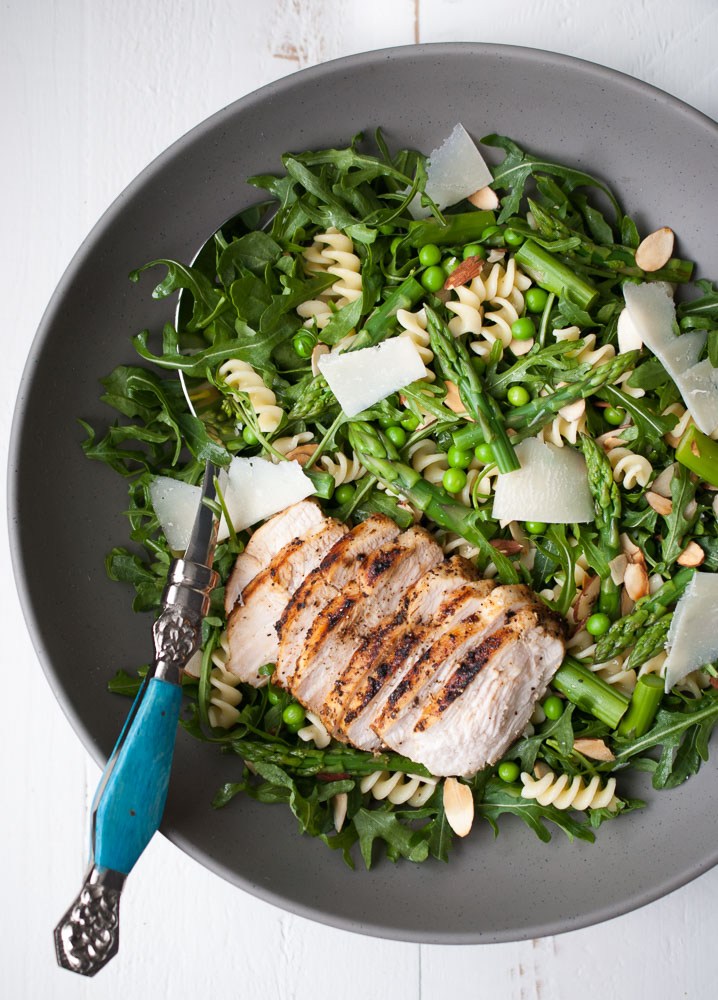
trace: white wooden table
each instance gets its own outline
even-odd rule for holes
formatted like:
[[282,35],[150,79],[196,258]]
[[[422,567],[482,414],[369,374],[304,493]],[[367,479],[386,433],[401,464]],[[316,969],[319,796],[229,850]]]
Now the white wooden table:
[[[4,386],[0,438],[6,448],[17,385],[42,309],[75,250],[103,210],[149,160],[207,115],[268,81],[317,62],[377,47],[455,39],[520,44],[569,53],[622,70],[667,90],[718,120],[717,7],[714,0],[600,0],[531,0],[501,5],[492,0],[61,0],[6,0],[0,7],[0,97],[3,127],[0,166],[3,194],[1,261]],[[516,944],[457,948],[403,944],[357,936],[291,916],[224,883],[158,836],[129,880],[123,899],[123,939],[120,955],[97,979],[87,982],[55,968],[50,930],[76,891],[84,863],[87,807],[99,775],[51,695],[22,622],[3,534],[1,594],[4,644],[2,683],[1,768],[0,995],[7,998],[236,997],[245,1000],[389,997],[399,1000],[483,997],[510,1000],[714,997],[717,992],[718,869],[641,911],[580,932]]]

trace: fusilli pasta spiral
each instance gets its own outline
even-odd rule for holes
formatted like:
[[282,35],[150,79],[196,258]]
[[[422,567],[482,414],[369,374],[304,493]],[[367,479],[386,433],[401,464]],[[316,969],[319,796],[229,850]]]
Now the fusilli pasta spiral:
[[320,718],[311,711],[307,711],[306,714],[307,725],[298,730],[297,736],[305,742],[313,742],[318,749],[323,749],[330,743],[331,738]]
[[396,314],[397,321],[404,331],[401,335],[409,338],[414,344],[425,366],[425,381],[433,382],[436,378],[432,370],[428,367],[433,360],[434,356],[429,346],[430,338],[426,328],[427,324],[425,310],[422,309],[414,313],[400,308]]
[[583,340],[583,344],[574,351],[569,352],[569,356],[583,364],[588,364],[593,368],[615,357],[615,348],[609,344],[602,345],[596,349],[596,334],[589,334],[582,338],[580,329],[576,326],[553,330],[556,341],[574,341]]
[[312,274],[329,273],[337,276],[338,280],[322,293],[319,298],[305,301],[297,307],[297,314],[305,320],[305,327],[316,326],[320,331],[328,324],[336,310],[356,300],[362,293],[361,263],[359,258],[354,252],[354,245],[349,237],[333,227],[324,232],[316,235],[314,243],[303,252],[305,270]]
[[[615,795],[616,779],[611,776],[603,788],[599,778],[596,774],[587,784],[583,777],[577,776],[572,778],[565,774],[556,775],[548,769],[542,775],[536,778],[526,772],[522,772],[520,776],[523,787],[521,794],[522,798],[535,800],[542,806],[553,805],[560,810],[574,809],[579,810],[606,808],[613,811],[618,807],[618,800]],[[535,771],[542,770],[537,763]]]
[[241,693],[238,689],[239,677],[227,671],[225,667],[229,654],[229,647],[226,631],[221,634],[218,645],[211,654],[212,667],[210,673],[210,683],[212,690],[209,701],[208,714],[210,725],[215,728],[229,729],[238,722],[239,714],[238,707],[242,699]]
[[281,422],[283,414],[282,409],[276,405],[276,396],[250,364],[238,359],[229,359],[220,366],[218,374],[226,383],[234,393],[245,393],[250,403],[257,416],[259,428],[263,433],[270,433],[277,429]]
[[499,340],[504,348],[510,348],[514,354],[522,354],[530,350],[533,341],[518,341],[513,338],[511,327],[524,311],[524,291],[531,285],[531,280],[517,267],[514,259],[510,257],[505,267],[499,263],[495,263],[486,277],[479,275],[467,285],[459,286],[454,290],[458,300],[451,300],[446,303],[448,309],[456,314],[449,324],[449,329],[455,337],[464,334],[476,335],[481,338],[471,343],[471,350],[480,356],[488,356],[494,343]]
[[332,455],[322,455],[316,464],[324,471],[330,474],[334,479],[335,489],[345,483],[353,482],[365,474],[365,470],[355,453],[349,458],[341,452],[337,452]]
[[444,474],[448,468],[448,462],[446,454],[438,450],[430,439],[426,438],[409,446],[408,455],[411,466],[429,482],[433,484],[441,484]]
[[437,778],[423,776],[400,772],[376,771],[363,777],[360,781],[360,789],[363,793],[370,792],[373,798],[381,801],[386,799],[393,804],[405,804],[415,807],[423,806],[432,795],[438,782]]
[[564,447],[564,440],[573,445],[577,443],[580,434],[584,432],[587,418],[585,412],[579,417],[569,421],[558,413],[551,422],[543,427],[538,436],[544,443],[548,443],[558,447]]
[[619,446],[607,449],[606,453],[613,470],[613,477],[615,482],[623,484],[625,488],[630,489],[637,486],[646,487],[653,477],[653,468],[650,462],[645,457],[638,454],[625,447]]
[[[272,446],[276,451],[285,456],[299,447],[312,441],[314,435],[310,431],[305,431],[289,436],[281,437],[276,439],[272,442]],[[273,462],[276,463],[280,460],[275,455],[271,456]]]

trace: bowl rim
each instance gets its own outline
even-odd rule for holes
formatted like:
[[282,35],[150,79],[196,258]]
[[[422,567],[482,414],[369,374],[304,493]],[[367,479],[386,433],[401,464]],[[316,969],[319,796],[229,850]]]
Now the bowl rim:
[[[369,50],[333,59],[291,73],[270,82],[229,103],[189,129],[153,158],[110,203],[82,240],[65,269],[45,309],[29,349],[20,379],[13,415],[8,452],[7,519],[12,568],[27,631],[46,678],[59,705],[87,751],[100,767],[104,767],[106,756],[75,709],[56,672],[49,649],[41,639],[40,616],[34,602],[22,555],[18,490],[22,462],[21,439],[27,416],[26,397],[65,293],[84,264],[88,250],[123,211],[125,203],[186,146],[239,112],[291,89],[298,78],[317,80],[377,62],[419,59],[433,55],[446,57],[471,50],[478,56],[524,60],[528,63],[545,62],[616,83],[645,96],[650,96],[692,121],[695,126],[713,133],[718,146],[718,124],[711,117],[664,90],[621,71],[571,55],[526,46],[472,42],[430,42]],[[586,927],[634,911],[682,887],[718,864],[718,847],[693,869],[668,876],[618,903],[608,904],[576,917],[491,933],[471,931],[465,933],[413,931],[375,922],[370,925],[293,900],[232,870],[175,829],[159,829],[165,837],[206,868],[245,891],[284,910],[322,924],[365,935],[417,943],[444,944],[500,943],[558,934]]]

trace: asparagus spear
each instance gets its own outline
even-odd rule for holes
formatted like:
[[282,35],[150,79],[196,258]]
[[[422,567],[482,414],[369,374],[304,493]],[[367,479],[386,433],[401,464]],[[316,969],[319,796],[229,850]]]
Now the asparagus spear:
[[[595,522],[599,532],[599,537],[608,563],[621,552],[620,537],[621,502],[619,489],[613,478],[613,470],[606,455],[593,438],[584,434],[581,439],[581,445],[587,468],[589,486],[594,500]],[[599,609],[613,619],[619,616],[620,604],[619,591],[609,572],[607,576],[601,579],[601,588],[599,596]]]
[[421,247],[427,243],[452,245],[469,243],[480,238],[485,228],[489,225],[495,223],[495,216],[493,212],[481,210],[467,213],[460,213],[448,215],[443,223],[435,219],[417,221],[410,223],[407,239],[408,244],[413,247]]
[[595,653],[595,662],[602,662],[614,656],[636,642],[636,638],[665,615],[668,606],[676,602],[685,590],[695,571],[691,568],[683,568],[654,594],[639,599],[631,613],[615,622],[611,627],[598,641]]
[[410,466],[400,461],[397,449],[368,423],[357,421],[350,425],[348,433],[350,443],[364,467],[387,487],[402,494],[432,521],[439,526],[460,535],[477,548],[485,559],[495,564],[501,583],[516,583],[520,580],[517,571],[509,559],[492,546],[481,530],[478,513],[468,508],[441,488],[426,481]]
[[272,763],[287,769],[296,775],[307,776],[320,774],[335,775],[364,775],[379,770],[399,771],[429,776],[429,772],[420,764],[399,755],[388,753],[372,755],[349,747],[332,747],[322,750],[309,746],[292,747],[281,743],[268,743],[242,738],[231,741],[230,745],[237,754],[250,763]]
[[305,386],[288,415],[289,421],[298,420],[311,420],[323,414],[329,409],[338,405],[335,397],[322,375],[317,375]]
[[498,404],[485,390],[474,366],[468,349],[462,340],[454,338],[447,327],[429,306],[425,307],[432,350],[438,359],[445,375],[456,383],[462,401],[468,412],[480,426],[486,442],[492,444],[495,461],[500,472],[504,473],[519,469],[520,465],[508,436]]
[[564,661],[551,682],[552,687],[564,694],[568,700],[584,711],[588,712],[615,729],[628,707],[629,699],[624,695],[608,684],[578,661],[569,656]]
[[[587,398],[620,377],[624,372],[634,367],[639,355],[639,351],[631,351],[618,355],[593,369],[582,379],[563,386],[550,395],[537,397],[525,405],[512,409],[504,418],[506,426],[519,432],[512,439],[515,443],[524,438],[538,433],[555,415],[563,407],[582,398]],[[470,449],[483,440],[481,428],[473,425],[456,432],[452,437],[456,446],[463,449]]]
[[664,683],[661,677],[654,674],[647,674],[638,679],[629,707],[618,729],[619,736],[627,736],[642,737],[649,729],[654,722],[664,691]]
[[652,625],[646,629],[638,639],[634,647],[623,665],[625,670],[636,669],[661,651],[665,646],[667,636],[673,614],[666,613]]
[[700,431],[692,423],[683,435],[676,450],[676,459],[683,465],[696,474],[703,480],[714,486],[718,486],[718,443]]
[[574,271],[551,253],[529,238],[518,250],[515,255],[516,263],[540,286],[561,297],[566,296],[582,309],[587,310],[593,305],[599,293],[596,287],[580,278]]

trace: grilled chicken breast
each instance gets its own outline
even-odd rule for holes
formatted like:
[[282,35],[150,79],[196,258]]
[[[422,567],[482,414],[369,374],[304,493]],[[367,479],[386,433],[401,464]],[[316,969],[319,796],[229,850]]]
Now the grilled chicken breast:
[[384,618],[395,611],[407,589],[429,570],[443,561],[442,550],[427,532],[415,526],[402,533],[393,541],[376,549],[356,571],[356,579],[351,583],[315,617],[290,681],[290,688],[296,699],[330,722],[327,706],[328,696],[352,656]]
[[227,630],[229,653],[226,669],[254,686],[261,686],[267,682],[267,677],[258,675],[259,668],[266,664],[276,663],[279,646],[276,625],[292,595],[311,571],[319,564],[326,554],[347,532],[347,528],[335,519],[324,518],[320,523],[308,531],[303,537],[295,538],[277,552],[266,567],[253,578],[241,593],[241,598],[229,617]]
[[316,618],[356,575],[358,568],[364,564],[372,552],[399,537],[400,531],[395,522],[383,515],[374,515],[354,527],[329,551],[319,565],[306,578],[286,606],[278,622],[279,648],[274,682],[281,686],[289,686],[298,660],[303,650],[307,635]]
[[225,612],[229,615],[244,589],[270,562],[285,546],[295,539],[303,537],[307,532],[323,523],[326,519],[317,503],[309,500],[304,500],[291,506],[268,520],[255,531],[250,538],[244,551],[238,556],[225,588]]
[[381,737],[389,747],[423,764],[435,775],[472,775],[498,759],[527,723],[536,700],[542,696],[564,653],[562,627],[556,615],[537,603],[508,613],[496,629],[482,631],[465,622],[444,636],[432,651],[434,660],[439,665],[434,677],[415,697],[399,718],[381,728]]

